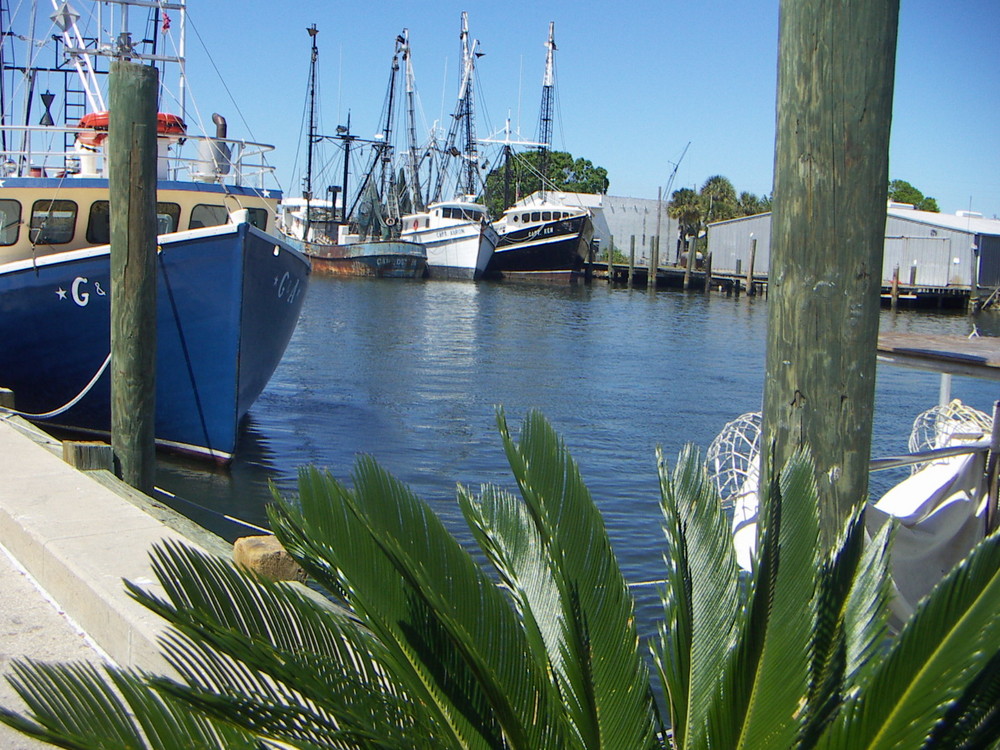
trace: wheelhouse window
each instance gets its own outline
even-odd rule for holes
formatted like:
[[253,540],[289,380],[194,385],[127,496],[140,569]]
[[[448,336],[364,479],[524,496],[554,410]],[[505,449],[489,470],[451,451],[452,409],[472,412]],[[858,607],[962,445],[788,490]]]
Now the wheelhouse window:
[[192,209],[189,228],[194,229],[206,227],[223,225],[227,222],[229,213],[224,206],[203,204],[198,204]]
[[[268,213],[266,209],[262,208],[247,208],[249,224],[262,230],[267,230],[267,217]],[[327,213],[320,221],[331,221],[332,217]]]
[[12,245],[16,243],[18,238],[21,218],[21,205],[19,201],[5,199],[0,201],[0,245]]
[[534,221],[540,221],[541,213],[536,211],[531,213],[531,220]]
[[[86,235],[87,241],[96,245],[110,244],[110,205],[108,201],[95,201],[91,206],[89,214]],[[164,203],[158,202],[156,206],[156,231],[158,235],[177,231],[180,214],[180,206],[175,203]]]
[[542,220],[544,221],[548,221],[552,220],[552,212],[550,211],[544,211],[546,212],[542,212]]
[[70,242],[73,238],[77,213],[77,206],[75,202],[66,200],[40,200],[33,203],[30,225],[30,236],[32,244],[39,245],[63,244]]

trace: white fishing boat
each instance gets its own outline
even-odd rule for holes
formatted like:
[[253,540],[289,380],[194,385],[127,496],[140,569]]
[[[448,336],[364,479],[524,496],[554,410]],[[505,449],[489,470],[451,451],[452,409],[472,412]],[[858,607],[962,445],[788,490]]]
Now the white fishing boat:
[[[440,151],[443,161],[439,168],[426,210],[409,212],[402,217],[400,237],[423,245],[427,253],[428,277],[451,279],[479,279],[484,275],[499,238],[483,205],[474,201],[481,187],[480,168],[475,127],[473,82],[479,41],[469,41],[468,14],[462,12],[460,37],[463,66],[456,107],[444,145]],[[459,172],[455,193],[458,197],[451,200],[443,199],[452,157],[458,159]]]
[[470,201],[455,200],[432,203],[426,211],[405,215],[402,219],[403,229],[399,237],[421,244],[426,251],[428,275],[432,278],[477,280],[483,277],[497,245],[499,235],[490,222],[484,206]]

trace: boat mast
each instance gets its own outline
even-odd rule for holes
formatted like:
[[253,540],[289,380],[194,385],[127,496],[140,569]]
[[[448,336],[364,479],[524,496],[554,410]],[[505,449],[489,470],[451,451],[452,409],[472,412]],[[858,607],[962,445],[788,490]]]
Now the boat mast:
[[408,39],[408,29],[403,29],[402,54],[405,66],[405,82],[407,102],[408,146],[407,168],[408,172],[407,178],[411,207],[411,211],[418,212],[423,210],[423,203],[420,188],[418,172],[419,168],[417,149],[415,114],[415,90],[414,75],[410,47]]
[[548,38],[546,45],[547,49],[545,71],[543,79],[542,92],[539,120],[539,141],[542,145],[538,149],[538,168],[541,178],[541,197],[544,202],[548,176],[547,171],[552,138],[554,90],[554,52],[556,48],[554,40],[554,22],[550,22]]
[[316,38],[319,31],[314,23],[306,29],[311,39],[311,51],[309,81],[309,120],[307,140],[307,162],[303,188],[303,197],[307,203],[307,215],[308,213],[308,202],[312,197],[312,169],[314,145],[316,141],[315,134],[315,91],[316,67],[318,56],[318,50]]
[[[473,108],[472,93],[475,58],[481,54],[477,50],[478,40],[473,41],[470,47],[468,36],[468,13],[463,11],[460,37],[463,63],[463,71],[460,83],[458,99],[442,154],[442,162],[431,196],[431,203],[440,200],[447,171],[448,160],[452,157],[461,155],[467,160],[466,185],[459,183],[459,191],[467,186],[470,193],[476,193],[476,166],[478,161],[473,121]],[[465,125],[466,153],[462,155],[455,146],[459,127]]]
[[342,223],[348,225],[348,208],[347,204],[348,192],[349,161],[350,149],[352,138],[350,131],[350,119],[351,115],[349,111],[346,127],[337,126],[338,136],[343,140],[344,154],[343,179],[341,193],[341,201],[342,205],[341,218]]
[[405,48],[406,38],[402,34],[397,36],[395,49],[392,61],[388,94],[387,110],[378,157],[380,161],[380,198],[386,205],[388,216],[391,220],[390,225],[394,224],[399,214],[398,196],[394,187],[395,176],[392,161],[392,129],[395,104],[396,82],[399,69],[399,54]]
[[313,24],[306,29],[311,39],[311,49],[309,83],[309,122],[307,138],[307,160],[306,173],[303,186],[303,198],[305,202],[305,223],[303,239],[308,241],[311,224],[310,202],[313,196],[312,189],[312,174],[314,145],[316,141],[315,132],[315,95],[316,67],[318,56],[317,36],[318,32],[317,25]]
[[473,112],[474,108],[474,88],[472,75],[475,57],[474,48],[470,50],[468,35],[467,13],[463,13],[462,47],[463,51],[463,60],[469,72],[464,99],[464,110],[461,114],[464,118],[465,148],[463,156],[466,161],[465,166],[465,173],[466,181],[464,193],[471,196],[478,193],[478,153]]

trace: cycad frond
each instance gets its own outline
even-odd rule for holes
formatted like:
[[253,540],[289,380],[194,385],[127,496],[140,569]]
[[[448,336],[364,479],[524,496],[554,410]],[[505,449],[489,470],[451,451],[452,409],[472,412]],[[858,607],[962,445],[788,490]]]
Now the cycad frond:
[[753,571],[755,607],[766,601],[768,605],[767,625],[754,678],[754,686],[739,744],[748,748],[792,748],[802,722],[802,704],[808,689],[811,662],[809,645],[815,620],[814,599],[817,575],[823,556],[819,543],[818,497],[811,460],[800,452],[792,457],[783,469],[777,482],[773,482],[763,503],[764,528],[760,548],[764,562]]
[[285,503],[273,515],[276,533],[293,555],[303,555],[300,561],[308,571],[331,577],[346,593],[351,608],[391,651],[394,674],[416,695],[432,707],[459,745],[470,747],[554,747],[566,745],[566,728],[555,692],[545,676],[545,666],[535,660],[512,606],[423,502],[369,458],[362,457],[355,466],[353,492],[315,470],[300,475],[300,511]]
[[947,713],[955,723],[966,709],[959,701],[971,698],[966,686],[977,680],[996,655],[1000,634],[1000,618],[996,618],[996,603],[1000,594],[1000,538],[995,534],[976,546],[967,558],[938,583],[893,641],[887,656],[874,667],[865,689],[850,697],[835,722],[823,737],[821,747],[841,747],[846,736],[856,748],[910,748],[923,746]]
[[737,623],[744,604],[743,592],[731,540],[716,491],[708,478],[697,451],[688,445],[679,455],[674,475],[669,474],[661,454],[659,458],[661,499],[667,545],[667,572],[664,599],[665,622],[657,662],[668,693],[675,746],[680,747],[732,746],[733,727],[716,719],[720,702],[729,707],[732,690],[727,678],[732,669],[733,650],[736,645]]
[[526,415],[518,443],[510,435],[503,412],[498,410],[498,423],[504,446],[524,503],[494,489],[486,489],[478,501],[466,493],[461,497],[466,517],[486,553],[514,593],[534,644],[544,644],[546,661],[551,664],[570,720],[583,747],[651,747],[657,731],[647,668],[639,652],[633,602],[614,555],[602,521],[572,457],[547,421],[535,411]]
[[106,670],[111,679],[105,679],[98,668],[88,663],[53,665],[26,660],[14,662],[10,684],[29,707],[30,719],[0,708],[0,720],[27,735],[56,746],[76,750],[88,750],[92,748],[120,748],[124,750],[139,750],[165,748],[215,748],[219,750],[259,748],[257,741],[240,730],[212,722],[200,714],[193,714],[187,705],[162,696],[149,685],[144,675],[110,668]]

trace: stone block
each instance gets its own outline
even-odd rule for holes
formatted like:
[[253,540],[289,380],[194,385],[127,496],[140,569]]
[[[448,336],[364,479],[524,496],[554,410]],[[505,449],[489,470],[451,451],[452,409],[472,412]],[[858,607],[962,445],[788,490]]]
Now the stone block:
[[306,574],[273,535],[263,535],[238,538],[234,544],[233,551],[233,558],[236,565],[253,571],[264,577],[274,581],[306,581]]

